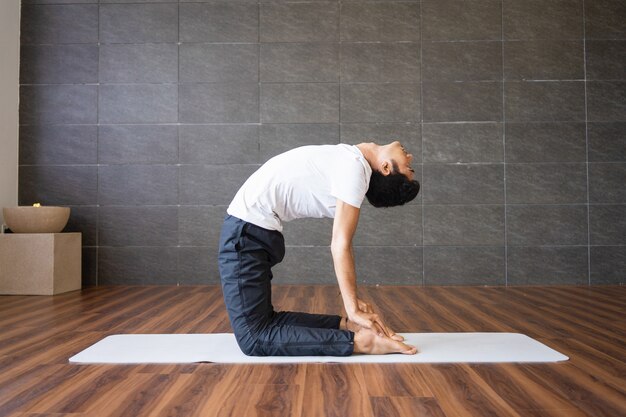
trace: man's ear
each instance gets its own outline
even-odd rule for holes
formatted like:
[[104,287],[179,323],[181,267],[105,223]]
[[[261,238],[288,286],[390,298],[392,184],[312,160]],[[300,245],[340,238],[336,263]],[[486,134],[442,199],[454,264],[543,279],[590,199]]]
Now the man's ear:
[[381,164],[380,169],[381,173],[385,176],[391,174],[392,170],[392,165],[390,161],[388,160],[384,160]]

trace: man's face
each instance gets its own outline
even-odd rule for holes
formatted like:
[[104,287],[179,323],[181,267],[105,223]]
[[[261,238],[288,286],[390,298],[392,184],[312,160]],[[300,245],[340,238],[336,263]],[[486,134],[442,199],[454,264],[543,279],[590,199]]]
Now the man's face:
[[411,182],[414,178],[414,171],[411,166],[413,155],[409,153],[405,149],[399,141],[396,141],[389,144],[383,146],[387,149],[385,149],[386,156],[396,162],[398,166],[398,171],[407,177]]

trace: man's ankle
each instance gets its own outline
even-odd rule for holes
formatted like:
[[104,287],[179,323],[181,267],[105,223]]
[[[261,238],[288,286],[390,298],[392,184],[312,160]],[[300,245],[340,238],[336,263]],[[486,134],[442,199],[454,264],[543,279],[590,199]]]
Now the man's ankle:
[[347,324],[348,320],[348,318],[346,317],[342,317],[340,322],[339,329],[342,330],[347,330],[348,328]]

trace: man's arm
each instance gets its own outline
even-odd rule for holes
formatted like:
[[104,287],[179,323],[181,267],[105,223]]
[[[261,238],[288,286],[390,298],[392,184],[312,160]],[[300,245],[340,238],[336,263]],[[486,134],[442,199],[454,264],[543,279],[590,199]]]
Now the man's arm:
[[374,312],[369,304],[365,303],[358,299],[357,293],[356,276],[352,244],[352,240],[356,230],[360,213],[360,209],[346,203],[341,200],[337,199],[332,235],[331,250],[336,274],[344,305],[349,319],[361,326],[373,329],[391,337],[396,334],[386,327],[379,316]]
[[346,203],[341,200],[337,199],[332,235],[331,249],[335,270],[345,309],[349,316],[358,311],[358,304],[356,284],[356,276],[352,245],[352,240],[356,230],[360,213],[360,209]]

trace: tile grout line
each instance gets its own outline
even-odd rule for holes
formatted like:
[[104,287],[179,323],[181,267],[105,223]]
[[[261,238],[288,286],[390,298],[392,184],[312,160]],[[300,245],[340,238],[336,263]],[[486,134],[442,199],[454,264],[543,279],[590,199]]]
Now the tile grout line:
[[[169,122],[160,122],[156,123],[142,122],[121,122],[117,123],[111,122],[99,123],[100,126],[161,126],[176,125],[179,123]],[[501,120],[490,120],[480,121],[463,120],[459,121],[424,122],[424,124],[435,125],[441,124],[445,125],[464,124],[496,124],[501,123]],[[226,125],[257,125],[260,123],[252,122],[186,122],[185,125],[209,125],[213,126]],[[93,126],[93,123],[20,123],[19,126]],[[556,123],[565,124],[582,124],[583,122],[579,121],[557,120],[552,121],[536,121],[508,122],[511,124],[552,124]],[[329,122],[295,122],[291,123],[281,122],[266,122],[262,124],[270,124],[279,125],[284,124],[321,125],[336,124]],[[402,122],[388,121],[386,122],[346,122],[343,124],[363,124],[367,125],[386,124],[406,124],[415,122]],[[540,161],[536,162],[525,162],[528,163],[556,163],[581,162],[579,161],[561,161],[543,162]],[[621,163],[624,161],[618,160],[605,162]],[[97,87],[100,85],[111,85],[102,83],[104,84],[91,84]],[[488,163],[497,163],[495,162],[485,162]],[[431,163],[439,163],[437,162],[428,162]],[[524,162],[515,162],[518,163],[526,163]]]
[[[108,166],[113,166],[117,167],[134,165],[147,166],[173,166],[177,165],[184,166],[209,166],[222,167],[230,165],[245,166],[262,165],[259,163],[250,162],[244,163],[222,164],[208,163],[190,163],[176,164],[164,162],[125,162],[123,163],[99,163],[97,166],[103,167]],[[429,162],[425,164],[415,163],[418,165],[427,165],[431,167],[436,167],[455,166],[459,167],[468,166],[490,166],[505,165],[502,163],[480,162],[464,163],[435,163]],[[41,164],[20,164],[20,167],[92,167],[96,164],[83,163],[79,164],[43,163]],[[540,162],[534,163],[530,162],[518,163],[508,163],[509,166],[524,166],[573,165],[585,165],[585,162]],[[620,165],[625,162],[620,161],[609,161],[605,162],[594,162],[595,165]],[[543,203],[514,203],[517,204],[569,204],[575,205],[580,203]],[[496,203],[456,203],[459,204],[498,204]],[[70,204],[73,205],[96,205],[94,204]],[[598,202],[589,204],[610,204]],[[625,204],[618,202],[611,204],[621,205]],[[106,125],[98,125],[101,127]],[[581,203],[586,204],[586,202]]]
[[261,2],[257,1],[257,48],[257,86],[258,101],[257,114],[258,116],[256,125],[258,126],[256,131],[257,149],[257,156],[256,161],[260,164],[262,160],[261,143],[261,132],[262,128],[261,111],[261,91],[262,85],[260,64],[261,58],[261,42],[260,38],[261,32]]
[[100,157],[99,153],[100,149],[99,142],[100,127],[99,108],[100,86],[100,56],[101,52],[100,31],[100,4],[98,1],[97,8],[98,17],[97,22],[97,29],[98,43],[97,41],[98,55],[97,82],[96,87],[97,94],[96,95],[96,216],[95,247],[95,287],[100,286],[99,279],[99,272],[100,238],[99,234],[100,222],[99,181],[100,183]]
[[[187,44],[204,44],[227,45],[244,45],[246,44],[253,45],[257,42],[245,41],[230,41],[190,40],[185,42]],[[171,42],[165,41],[148,41],[144,42],[134,41],[123,42],[119,41],[108,41],[101,43],[105,45],[154,45],[171,44]],[[22,42],[21,46],[58,46],[81,45],[87,45],[92,44],[89,42],[64,42],[60,43],[38,42]],[[427,41],[434,44],[441,43],[496,43],[502,41],[498,39],[488,40],[475,39],[469,40],[444,40],[430,39]],[[544,41],[552,41],[571,42],[580,41],[580,38],[558,38],[560,39],[535,37],[533,38],[527,38],[507,39],[511,42]],[[364,41],[350,40],[346,43],[355,44],[406,44],[414,42],[409,40],[395,41],[374,41],[368,40]],[[270,41],[264,43],[279,44],[317,43],[324,44],[332,44],[335,42],[327,41]],[[600,39],[604,41],[623,41],[625,38],[615,37],[607,37]],[[202,0],[194,3],[196,4],[208,3],[208,0]],[[33,3],[30,5],[37,5],[44,6],[52,4],[43,3],[37,4]],[[58,5],[71,5],[72,3],[59,3]],[[131,3],[117,3],[121,5],[133,4]],[[183,4],[195,4],[192,2],[186,2]],[[88,3],[74,3],[72,4],[90,4]],[[107,5],[111,5],[115,3],[107,3]],[[138,5],[138,0],[134,2]]]
[[180,235],[180,196],[181,174],[180,169],[181,165],[180,154],[180,146],[181,148],[180,139],[180,51],[181,47],[180,26],[180,3],[177,3],[177,81],[176,85],[177,97],[177,113],[176,117],[177,147],[177,205],[177,249],[176,253],[177,263],[176,275],[177,286],[181,286],[181,276],[180,272],[181,268],[180,261],[181,254]]
[[508,257],[507,210],[507,188],[506,165],[506,111],[505,106],[506,102],[505,89],[505,49],[504,26],[504,0],[501,0],[501,43],[502,85],[502,140],[503,148],[502,153],[503,161],[502,165],[503,169],[504,217],[504,251],[505,283],[505,287],[509,287],[508,278]]
[[586,30],[585,1],[583,0],[582,3],[582,16],[583,38],[583,67],[584,89],[585,133],[585,148],[586,156],[585,160],[586,174],[587,221],[587,247],[588,277],[588,286],[591,286],[591,255],[590,226],[590,206],[589,179],[589,152],[588,129],[587,93],[587,79],[586,56],[587,53],[586,48]]
[[[53,86],[70,86],[107,85],[119,86],[134,85],[173,85],[184,84],[204,85],[227,84],[241,84],[252,83],[248,81],[184,81],[179,83],[175,82],[142,82],[120,81],[110,81],[105,83],[93,82],[82,82],[78,83],[58,82],[32,83],[22,83],[21,86],[30,87]],[[506,82],[519,84],[538,83],[570,82],[572,83],[585,81],[584,78],[579,79],[571,78],[556,78],[552,79],[547,78],[543,79],[527,80],[522,79],[516,80],[510,80]],[[350,85],[408,85],[417,84],[417,82],[397,81],[352,81],[343,83]],[[486,80],[460,80],[438,81],[427,81],[432,84],[493,84],[500,83],[502,80]],[[337,84],[337,81],[267,81],[263,84]],[[435,121],[426,123],[458,123],[462,122],[471,123],[488,123],[490,120],[481,120],[453,121]],[[554,120],[521,120],[514,123],[548,123]],[[601,81],[608,82],[620,82],[624,80],[617,78],[610,78]],[[564,122],[576,123],[575,120],[564,119],[559,121]],[[101,44],[108,46],[117,44]],[[205,45],[215,45],[212,42]],[[324,44],[322,43],[310,43],[313,44]]]
[[342,79],[341,75],[342,71],[342,58],[343,60],[342,51],[341,24],[341,17],[343,10],[343,2],[340,0],[338,4],[339,9],[337,26],[338,26],[337,38],[338,42],[338,80],[339,95],[338,100],[338,134],[339,136],[338,141],[340,144],[343,143],[342,136],[341,137],[342,131],[341,107],[342,101]]
[[[420,131],[421,153],[421,175],[422,187],[424,183],[424,141],[423,130],[424,118],[423,95],[423,21],[422,17],[423,13],[423,1],[420,0],[419,5],[419,34],[420,38],[419,43],[420,77],[419,81],[420,89],[420,120],[419,127]],[[422,262],[422,287],[426,285],[425,268],[425,247],[424,242],[425,228],[424,197],[424,193],[422,189],[421,202],[421,214],[422,236],[421,242]]]

